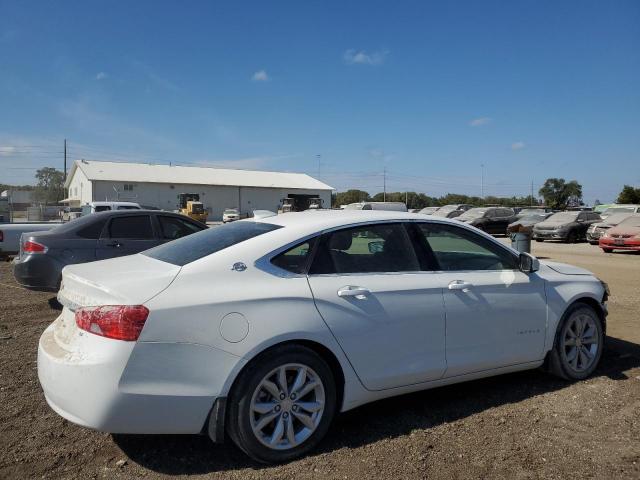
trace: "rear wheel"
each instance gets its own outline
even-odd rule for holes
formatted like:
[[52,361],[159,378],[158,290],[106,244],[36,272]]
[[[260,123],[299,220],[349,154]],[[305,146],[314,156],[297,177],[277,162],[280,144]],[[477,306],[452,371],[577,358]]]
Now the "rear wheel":
[[319,355],[309,348],[297,345],[285,345],[269,351],[254,360],[240,375],[230,395],[227,422],[227,432],[235,444],[256,461],[267,463],[277,463],[289,461],[304,455],[315,447],[327,432],[335,413],[337,397],[334,377],[328,365]]
[[595,309],[586,303],[578,302],[570,307],[565,314],[557,332],[553,350],[550,352],[549,365],[552,374],[568,380],[579,380],[590,376],[596,368],[601,358],[604,340],[604,335],[601,321]]
[[612,253],[613,251],[613,249],[609,248],[602,248],[603,252],[608,253]]

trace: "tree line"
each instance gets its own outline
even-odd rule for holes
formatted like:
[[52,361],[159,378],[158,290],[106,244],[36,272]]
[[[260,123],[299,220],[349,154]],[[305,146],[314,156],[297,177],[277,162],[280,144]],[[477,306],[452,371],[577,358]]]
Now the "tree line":
[[[411,192],[397,192],[377,193],[372,196],[366,191],[353,189],[333,194],[332,199],[332,207],[338,207],[346,204],[366,201],[383,202],[381,201],[406,203],[408,209],[419,209],[434,206],[441,206],[449,204],[467,204],[475,206],[491,205],[508,206],[538,206],[543,205],[550,208],[559,210],[584,205],[582,198],[582,185],[575,180],[567,181],[563,178],[548,178],[538,192],[539,198],[530,195],[506,197],[489,196],[481,197],[455,193],[451,193],[438,197],[429,196],[423,193]],[[640,189],[625,184],[617,199],[617,203],[640,203]]]

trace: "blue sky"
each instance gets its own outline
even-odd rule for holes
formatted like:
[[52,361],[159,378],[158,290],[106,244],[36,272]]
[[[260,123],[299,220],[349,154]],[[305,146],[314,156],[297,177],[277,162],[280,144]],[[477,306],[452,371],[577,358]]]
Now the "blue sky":
[[92,1],[32,2],[0,0],[0,183],[31,183],[35,167],[46,165],[62,167],[62,139],[68,138],[70,158],[229,166],[310,173],[340,190],[359,187],[373,193],[381,191],[386,168],[388,191],[418,190],[434,196],[450,192],[480,194],[481,165],[484,165],[486,195],[528,194],[532,180],[536,191],[546,177],[558,176],[582,182],[586,201],[612,201],[624,183],[640,185],[640,2],[633,1],[308,2],[244,2]]

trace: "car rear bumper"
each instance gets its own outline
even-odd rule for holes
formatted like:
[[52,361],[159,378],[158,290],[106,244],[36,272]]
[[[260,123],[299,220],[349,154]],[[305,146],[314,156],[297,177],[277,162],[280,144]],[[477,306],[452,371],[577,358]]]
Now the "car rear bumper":
[[[200,346],[188,344],[139,343],[108,339],[69,327],[63,320],[64,313],[47,328],[41,337],[38,350],[38,376],[47,402],[55,412],[75,424],[101,431],[114,433],[163,434],[196,434],[202,432],[212,407],[232,367],[238,363],[238,358],[219,350],[219,363],[195,363],[198,359],[192,355],[192,350]],[[218,370],[218,365],[222,374],[220,382],[212,381],[201,373],[194,376],[192,372]],[[73,337],[66,347],[58,339],[59,334],[70,336],[68,332],[57,333],[55,329],[72,330]],[[173,350],[162,349],[169,344]]]
[[30,290],[43,291],[50,291],[54,292],[58,291],[61,277],[61,272],[65,265],[45,254],[24,255],[16,258],[13,263],[13,271],[15,280],[22,286]]
[[558,232],[550,230],[548,231],[538,231],[534,230],[532,234],[532,239],[538,239],[563,240],[567,238],[569,232]]
[[[599,238],[599,247],[608,249],[623,250],[636,250],[640,251],[640,239],[629,238],[621,239],[608,238]],[[616,240],[622,240],[622,242],[616,242]]]

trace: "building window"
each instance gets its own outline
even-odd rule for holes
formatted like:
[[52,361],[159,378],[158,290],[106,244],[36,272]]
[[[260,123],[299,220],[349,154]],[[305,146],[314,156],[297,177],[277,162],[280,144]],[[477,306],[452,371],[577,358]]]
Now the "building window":
[[124,184],[124,191],[132,191],[134,186],[133,184]]

